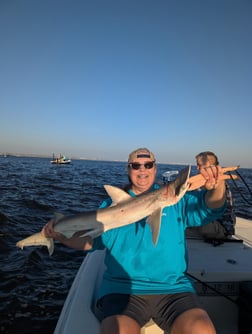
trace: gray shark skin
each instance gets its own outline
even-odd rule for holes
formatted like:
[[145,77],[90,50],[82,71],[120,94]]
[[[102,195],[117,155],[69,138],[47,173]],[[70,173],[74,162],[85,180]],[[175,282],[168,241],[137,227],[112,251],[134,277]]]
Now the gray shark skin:
[[[68,216],[57,215],[55,221],[54,230],[62,234],[67,238],[71,237],[77,232],[84,231],[79,237],[91,236],[93,238],[97,237],[104,232],[114,228],[118,228],[138,221],[145,218],[151,229],[152,233],[152,239],[155,246],[157,242],[159,234],[162,214],[162,209],[167,206],[171,206],[177,203],[184,195],[188,189],[189,185],[188,180],[190,172],[190,165],[180,172],[175,180],[165,185],[154,191],[145,193],[135,197],[132,197],[127,193],[121,189],[110,185],[104,185],[105,189],[113,201],[110,207],[98,209],[97,211],[84,212],[76,215]],[[17,242],[16,246],[22,249],[27,246],[47,246],[50,256],[54,250],[54,243],[52,238],[46,238],[39,232],[29,237]]]

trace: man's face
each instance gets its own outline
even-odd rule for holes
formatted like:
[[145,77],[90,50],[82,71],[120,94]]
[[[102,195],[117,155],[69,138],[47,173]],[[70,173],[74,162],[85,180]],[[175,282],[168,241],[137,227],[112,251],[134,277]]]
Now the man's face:
[[[146,191],[152,186],[155,180],[156,172],[156,165],[151,159],[141,158],[137,158],[130,162],[129,165],[130,167],[128,168],[129,176],[131,180],[133,185],[132,189],[138,193]],[[137,169],[131,167],[135,167],[136,165]]]
[[201,156],[199,157],[198,157],[196,162],[197,164],[197,169],[200,170],[202,168],[207,167],[212,165],[216,165],[216,163],[214,157],[210,156]]

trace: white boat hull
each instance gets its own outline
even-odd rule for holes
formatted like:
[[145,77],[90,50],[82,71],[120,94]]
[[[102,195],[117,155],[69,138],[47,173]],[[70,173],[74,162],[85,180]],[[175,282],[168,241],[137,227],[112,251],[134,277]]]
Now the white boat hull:
[[71,160],[69,159],[67,160],[62,160],[58,161],[54,160],[51,161],[51,164],[70,164],[71,162]]
[[[236,300],[239,295],[239,283],[243,281],[252,281],[252,221],[240,218],[237,218],[236,231],[238,240],[243,238],[244,242],[234,241],[226,242],[219,246],[215,247],[211,244],[206,243],[201,240],[191,239],[188,240],[189,263],[189,268],[188,272],[197,279],[206,283],[223,293],[227,298],[221,296],[209,288],[196,281],[196,288],[202,302],[203,306],[208,312],[215,325],[218,334],[238,334],[238,308],[236,304],[228,299],[229,298]],[[102,276],[105,267],[103,262],[104,256],[104,251],[95,251],[95,252],[87,254],[77,274],[67,297],[55,330],[54,334],[99,334],[99,323],[92,311],[96,295]],[[157,334],[165,333],[157,326],[150,321],[142,330],[141,334]]]

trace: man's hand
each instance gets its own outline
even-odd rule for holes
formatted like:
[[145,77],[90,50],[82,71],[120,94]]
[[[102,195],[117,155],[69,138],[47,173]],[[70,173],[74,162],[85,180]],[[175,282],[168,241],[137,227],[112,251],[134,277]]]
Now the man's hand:
[[55,240],[60,242],[69,247],[74,248],[80,250],[89,250],[91,249],[93,244],[93,240],[90,236],[82,237],[87,231],[85,230],[78,231],[73,234],[70,238],[65,237],[62,233],[56,232],[54,228],[56,221],[52,219],[44,226],[41,232],[45,237],[52,238]]
[[54,226],[56,222],[54,219],[52,219],[43,227],[41,232],[42,234],[43,235],[48,238],[52,238],[60,242],[62,242],[67,239],[64,235],[54,230]]
[[207,190],[211,190],[217,188],[220,181],[223,182],[222,180],[223,172],[221,167],[219,166],[210,165],[205,167],[202,166],[199,170],[200,174],[204,177],[205,181],[205,183],[204,185]]

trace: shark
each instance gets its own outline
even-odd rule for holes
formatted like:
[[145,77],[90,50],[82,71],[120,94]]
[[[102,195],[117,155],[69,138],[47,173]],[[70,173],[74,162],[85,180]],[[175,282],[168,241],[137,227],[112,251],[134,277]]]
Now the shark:
[[[89,211],[74,215],[68,216],[64,216],[61,214],[55,214],[54,225],[55,231],[61,233],[67,238],[72,237],[76,232],[80,232],[79,237],[90,236],[94,238],[111,229],[120,227],[137,222],[142,219],[146,218],[146,222],[150,227],[152,234],[152,240],[154,245],[156,245],[159,235],[163,208],[169,206],[175,205],[184,195],[188,191],[194,190],[203,186],[206,181],[202,175],[198,174],[189,178],[191,168],[189,164],[187,167],[181,170],[175,180],[160,187],[159,189],[141,194],[135,197],[130,196],[127,192],[117,187],[110,185],[104,185],[105,190],[112,200],[112,204],[108,207],[99,209],[95,211]],[[16,246],[22,249],[28,246],[46,246],[50,256],[54,251],[54,242],[52,238],[45,237],[40,231],[18,242]],[[239,166],[227,167],[222,169],[222,174],[219,179],[239,178],[232,174],[228,175],[224,173],[236,170]]]
[[[175,205],[184,195],[189,188],[188,180],[190,172],[190,165],[180,171],[180,172],[175,180],[153,191],[141,194],[135,197],[130,196],[127,192],[117,187],[110,185],[103,185],[107,193],[111,198],[112,204],[108,207],[99,209],[95,211],[89,211],[74,215],[68,216],[64,216],[60,214],[55,215],[55,219],[54,230],[62,234],[67,238],[72,237],[76,232],[83,231],[78,237],[90,236],[94,238],[111,229],[120,227],[137,222],[142,219],[146,218],[146,223],[150,226],[152,234],[152,239],[154,246],[157,243],[159,234],[163,208],[169,206]],[[45,237],[40,231],[18,242],[16,246],[22,249],[28,246],[46,246],[50,256],[54,251],[54,242],[52,238]]]

